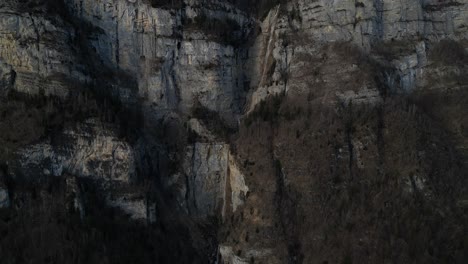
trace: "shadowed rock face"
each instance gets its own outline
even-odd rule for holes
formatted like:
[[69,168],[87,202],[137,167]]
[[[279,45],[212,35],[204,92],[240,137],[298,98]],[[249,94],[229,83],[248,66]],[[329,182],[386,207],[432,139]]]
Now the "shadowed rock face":
[[307,1],[297,0],[266,1],[130,0],[5,0],[0,5],[0,191],[0,254],[6,263],[307,263],[465,263],[468,259],[467,229],[468,113],[468,1],[376,0]]

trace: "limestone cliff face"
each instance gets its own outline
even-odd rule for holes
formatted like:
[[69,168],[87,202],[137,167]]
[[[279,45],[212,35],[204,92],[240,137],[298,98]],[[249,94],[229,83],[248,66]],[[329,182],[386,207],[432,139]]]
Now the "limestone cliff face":
[[15,74],[13,79],[9,81],[15,91],[36,95],[41,93],[65,98],[75,86],[84,85],[89,79],[80,62],[79,54],[72,42],[76,37],[74,29],[65,23],[54,14],[47,16],[43,14],[28,13],[24,6],[14,1],[7,1],[1,5],[1,18],[0,29],[2,33],[0,42],[1,52],[1,62],[4,67],[11,67]]
[[106,66],[122,70],[134,77],[138,83],[138,95],[149,113],[156,115],[169,111],[179,110],[188,115],[196,103],[200,103],[205,107],[219,113],[230,122],[236,124],[236,117],[240,115],[246,78],[243,65],[246,56],[246,52],[232,45],[235,40],[240,42],[253,30],[254,20],[225,2],[213,1],[207,4],[196,1],[187,2],[182,9],[170,9],[154,8],[145,1],[129,1],[125,0],[115,1],[77,1],[71,0],[66,2],[70,9],[71,14],[100,29],[95,37],[89,39],[92,48]]
[[[251,54],[259,54],[252,63],[257,78],[253,78],[253,89],[260,87],[254,92],[251,108],[267,94],[291,90],[292,93],[306,94],[311,84],[325,85],[326,89],[319,90],[319,96],[328,96],[335,97],[338,92],[340,97],[367,98],[371,101],[375,100],[377,87],[373,80],[366,80],[365,76],[359,76],[360,87],[351,87],[349,78],[358,75],[362,62],[354,61],[348,66],[341,62],[327,62],[328,58],[323,57],[328,44],[351,43],[372,56],[387,68],[381,81],[398,92],[407,92],[433,85],[429,81],[436,70],[434,63],[429,60],[427,52],[441,40],[448,39],[466,43],[468,37],[466,16],[467,8],[465,1],[295,1],[290,1],[271,11],[262,24],[262,35],[258,38]],[[346,57],[352,60],[358,50],[349,52]],[[332,66],[332,71],[328,74],[327,67]],[[336,70],[344,74],[336,75]],[[315,71],[315,76],[309,73]],[[323,74],[318,72],[323,69]]]
[[18,166],[18,170],[24,170],[23,174],[32,174],[31,177],[42,172],[49,175],[58,176],[68,173],[83,177],[92,177],[112,181],[130,182],[135,173],[134,162],[134,154],[128,143],[119,140],[112,132],[111,128],[106,128],[105,125],[94,120],[88,120],[75,129],[68,128],[63,131],[63,135],[60,135],[51,140],[54,142],[42,142],[22,149],[18,152],[20,164]]
[[[0,5],[0,144],[4,145],[0,151],[0,209],[16,216],[10,223],[44,222],[57,213],[57,234],[50,243],[67,245],[79,254],[72,260],[53,251],[41,250],[37,258],[69,263],[80,261],[112,263],[135,262],[134,256],[141,256],[137,263],[462,263],[466,258],[466,208],[468,145],[468,0],[437,0],[290,0],[286,1],[200,0],[5,0]],[[7,251],[8,235],[0,249],[11,258],[7,263],[22,262]],[[42,244],[42,231],[31,232],[31,245]],[[103,248],[89,249],[87,238],[102,242]],[[120,244],[134,251],[125,256]],[[81,229],[70,229],[76,218]],[[124,230],[116,235],[110,227]]]
[[239,206],[243,205],[247,193],[249,189],[245,184],[244,176],[239,170],[233,157],[229,150],[229,145],[222,143],[196,143],[193,147],[189,147],[186,153],[187,156],[184,161],[184,173],[187,180],[187,189],[184,195],[187,199],[187,211],[196,216],[213,216],[220,215],[223,219],[228,212],[227,211],[235,212]]

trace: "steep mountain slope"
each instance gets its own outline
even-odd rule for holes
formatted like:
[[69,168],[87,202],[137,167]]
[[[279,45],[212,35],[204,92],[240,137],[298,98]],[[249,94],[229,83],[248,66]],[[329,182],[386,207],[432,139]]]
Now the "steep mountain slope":
[[467,223],[468,121],[468,4],[467,0],[359,0],[271,1],[127,0],[4,0],[0,5],[0,166],[0,254],[6,263],[410,263],[465,263],[468,259]]

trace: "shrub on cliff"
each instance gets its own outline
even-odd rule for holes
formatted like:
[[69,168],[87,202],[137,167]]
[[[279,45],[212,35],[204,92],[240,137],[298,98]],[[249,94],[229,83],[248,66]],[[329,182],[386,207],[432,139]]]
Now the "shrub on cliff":
[[464,48],[462,44],[456,41],[452,40],[443,40],[438,43],[434,45],[430,51],[430,59],[436,63],[444,65],[462,65],[468,63],[468,55]]
[[202,12],[203,13],[198,14],[195,18],[186,20],[185,22],[187,29],[200,30],[214,41],[224,44],[229,45],[236,47],[240,45],[244,42],[245,37],[238,22],[230,18],[219,19],[215,17],[211,17]]
[[152,7],[157,8],[181,8],[183,4],[183,0],[151,0],[149,1]]

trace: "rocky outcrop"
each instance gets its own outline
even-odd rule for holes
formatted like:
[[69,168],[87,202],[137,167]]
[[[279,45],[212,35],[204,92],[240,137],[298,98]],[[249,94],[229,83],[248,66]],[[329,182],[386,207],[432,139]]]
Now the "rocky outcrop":
[[65,177],[73,203],[73,207],[83,218],[85,214],[85,207],[75,177],[90,179],[96,182],[108,206],[118,208],[127,214],[133,219],[154,222],[156,212],[152,202],[148,202],[143,190],[131,187],[136,175],[135,152],[129,144],[117,137],[116,128],[109,124],[103,123],[95,119],[90,119],[83,123],[68,127],[59,135],[43,142],[32,145],[18,151],[19,163],[12,165],[10,169],[13,175],[20,174],[35,182],[42,177]]
[[20,92],[32,95],[43,94],[65,98],[70,91],[90,81],[81,63],[81,59],[73,43],[76,38],[75,30],[54,15],[46,16],[37,13],[32,10],[29,14],[26,5],[13,0],[9,0],[0,7],[0,56],[3,62],[9,65],[15,73],[14,90]]
[[228,146],[223,144],[216,145],[206,144],[196,144],[192,149],[187,150],[187,157],[186,161],[188,164],[184,165],[186,174],[188,178],[187,190],[188,204],[189,212],[193,212],[194,215],[204,216],[220,214],[224,216],[225,212],[226,183],[227,173],[228,151]]
[[190,146],[187,150],[183,165],[186,182],[186,188],[185,193],[181,193],[186,197],[187,212],[196,217],[221,216],[222,219],[231,212],[236,212],[237,208],[243,204],[249,189],[246,185],[243,175],[238,168],[236,163],[229,150],[229,145],[222,143],[197,143],[193,146]]
[[3,188],[0,188],[0,209],[3,208],[8,208],[10,206],[10,202],[9,197],[8,190]]
[[[137,195],[130,193],[130,195],[122,195],[115,197],[114,195],[110,195],[107,201],[107,203],[109,206],[118,208],[135,220],[144,220],[153,223],[155,222],[155,217],[154,212],[148,212],[150,209],[145,199],[141,197],[138,197],[138,193]],[[137,197],[131,197],[135,195]]]
[[232,155],[229,155],[228,173],[229,177],[229,187],[231,191],[231,197],[230,195],[232,212],[235,213],[244,203],[249,192],[249,189],[245,182],[245,178],[238,166],[236,161]]
[[220,245],[219,251],[220,253],[220,261],[224,264],[247,264],[252,262],[252,259],[259,261],[265,261],[265,260],[269,263],[274,263],[276,262],[271,262],[268,258],[264,258],[272,254],[272,250],[270,249],[250,249],[245,253],[245,257],[243,258],[239,256],[236,255],[232,248],[233,247]]
[[34,145],[28,147],[19,151],[19,159],[18,170],[31,177],[35,177],[35,175],[47,175],[60,176],[66,173],[82,177],[87,177],[109,181],[129,182],[135,173],[134,154],[128,143],[119,140],[112,128],[96,120],[88,120],[85,123],[65,129],[61,135],[50,140]]

